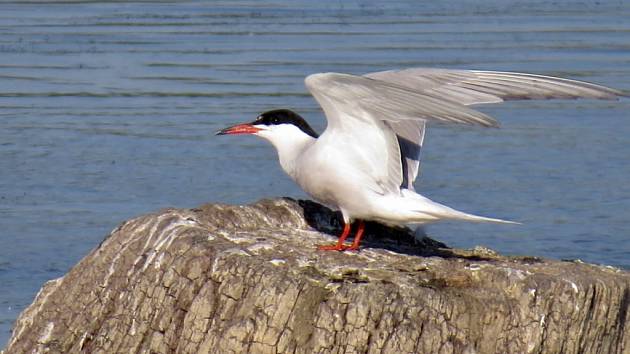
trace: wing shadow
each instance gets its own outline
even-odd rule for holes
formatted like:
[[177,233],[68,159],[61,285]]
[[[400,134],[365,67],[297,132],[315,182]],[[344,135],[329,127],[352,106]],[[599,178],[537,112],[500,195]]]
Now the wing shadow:
[[[459,252],[443,243],[433,239],[422,232],[418,234],[406,227],[391,227],[375,222],[365,222],[366,227],[364,237],[361,243],[362,248],[381,248],[398,253],[416,256],[427,257],[460,258],[475,261],[491,261],[497,258],[492,256],[483,256],[476,254],[461,254],[466,252]],[[339,237],[343,227],[343,220],[340,213],[320,204],[310,200],[298,200],[297,202],[303,209],[306,222],[315,230]]]

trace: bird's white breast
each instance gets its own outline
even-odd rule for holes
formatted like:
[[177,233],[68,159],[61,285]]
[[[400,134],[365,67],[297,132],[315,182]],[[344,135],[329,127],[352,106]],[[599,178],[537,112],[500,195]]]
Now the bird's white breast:
[[[389,144],[381,130],[366,130],[360,140],[355,132],[348,133],[343,130],[327,132],[320,137],[317,142],[303,152],[297,162],[294,179],[302,189],[315,199],[327,205],[341,210],[350,217],[366,214],[372,207],[374,196],[388,193],[385,183],[388,171],[386,163],[388,159],[386,145]],[[376,136],[370,136],[374,131]]]

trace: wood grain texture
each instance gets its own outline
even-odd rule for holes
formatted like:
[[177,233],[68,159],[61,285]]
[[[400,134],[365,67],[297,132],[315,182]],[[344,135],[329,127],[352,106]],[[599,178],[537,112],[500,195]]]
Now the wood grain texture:
[[169,209],[124,222],[64,277],[48,282],[19,318],[6,352],[175,353],[587,353],[627,353],[630,349],[630,313],[630,274],[614,268],[528,257],[503,257],[487,249],[457,250],[427,238],[415,241],[408,231],[369,224],[364,248],[359,253],[315,251],[315,246],[336,239],[319,231],[336,232],[339,226],[338,216],[313,202],[273,199],[246,206],[205,205],[197,209]]

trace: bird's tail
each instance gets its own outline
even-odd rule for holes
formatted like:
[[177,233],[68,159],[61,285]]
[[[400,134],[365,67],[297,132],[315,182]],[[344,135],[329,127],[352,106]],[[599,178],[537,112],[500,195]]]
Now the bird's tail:
[[473,222],[485,222],[507,224],[521,224],[521,223],[513,221],[495,218],[486,217],[467,213],[465,213],[451,208],[445,207],[451,210],[448,214],[449,219],[470,221]]
[[417,211],[423,215],[429,217],[433,217],[435,221],[440,220],[459,220],[475,222],[486,222],[508,224],[520,224],[520,223],[512,221],[495,218],[480,216],[459,211],[439,203],[433,201],[423,196],[412,191],[403,189],[402,192],[404,198],[411,201],[412,200],[418,207]]

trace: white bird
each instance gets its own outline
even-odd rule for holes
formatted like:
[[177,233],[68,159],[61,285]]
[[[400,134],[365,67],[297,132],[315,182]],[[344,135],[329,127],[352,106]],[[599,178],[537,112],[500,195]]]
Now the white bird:
[[[370,73],[362,76],[337,73],[314,73],[305,79],[306,86],[322,108],[328,121],[327,127],[320,137],[296,112],[285,109],[272,110],[261,114],[251,123],[240,124],[218,131],[217,135],[252,134],[270,141],[277,150],[281,167],[302,189],[319,202],[341,211],[344,222],[344,229],[337,244],[319,247],[326,250],[358,250],[364,227],[363,220],[372,220],[391,225],[422,224],[446,219],[479,222],[514,223],[509,221],[479,216],[458,211],[433,201],[415,192],[413,184],[418,174],[421,149],[427,122],[434,121],[493,127],[499,126],[493,118],[466,106],[524,99],[580,98],[613,99],[626,94],[617,90],[585,82],[531,74],[504,72],[415,68],[411,69]],[[355,220],[360,224],[351,246],[344,243]]]

